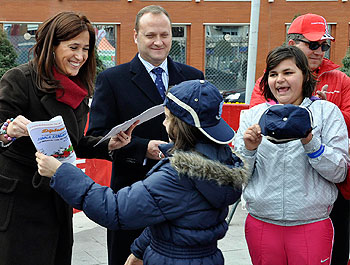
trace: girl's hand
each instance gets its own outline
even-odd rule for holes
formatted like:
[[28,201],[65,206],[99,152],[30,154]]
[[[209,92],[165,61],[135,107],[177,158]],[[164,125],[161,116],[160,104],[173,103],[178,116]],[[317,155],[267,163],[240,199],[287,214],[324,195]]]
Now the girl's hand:
[[303,145],[307,144],[308,143],[312,140],[313,136],[312,131],[310,131],[310,132],[306,138],[301,138],[301,141]]
[[131,135],[133,130],[137,125],[140,122],[138,121],[137,121],[131,125],[128,129],[127,131],[123,132],[124,131],[119,132],[116,136],[111,137],[111,138],[108,145],[108,150],[111,151],[117,149],[119,149],[125,146],[131,142]]
[[246,149],[252,151],[258,148],[262,140],[261,129],[259,125],[257,124],[250,126],[245,132],[243,136],[243,138],[245,145]]
[[132,254],[130,254],[127,260],[124,265],[143,265],[143,261],[137,258]]
[[38,164],[38,171],[41,176],[52,177],[55,173],[62,163],[54,157],[45,155],[39,152],[36,152],[36,160]]

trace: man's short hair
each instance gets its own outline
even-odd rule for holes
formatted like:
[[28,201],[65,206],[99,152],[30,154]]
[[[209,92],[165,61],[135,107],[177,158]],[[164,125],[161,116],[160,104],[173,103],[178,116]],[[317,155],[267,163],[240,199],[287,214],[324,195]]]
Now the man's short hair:
[[292,33],[290,34],[288,34],[287,37],[287,42],[290,40],[296,41],[296,42],[301,39],[305,39],[305,38],[302,34]]
[[163,14],[167,16],[169,20],[169,21],[171,25],[171,20],[169,15],[168,13],[163,7],[155,5],[151,5],[143,8],[137,13],[135,22],[135,26],[134,28],[137,33],[139,30],[139,22],[142,16],[147,13],[158,14]]

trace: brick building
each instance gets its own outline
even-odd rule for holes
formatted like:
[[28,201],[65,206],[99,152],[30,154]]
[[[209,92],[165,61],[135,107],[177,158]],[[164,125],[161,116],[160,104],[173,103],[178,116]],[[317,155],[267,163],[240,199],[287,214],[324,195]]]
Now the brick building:
[[[205,71],[207,78],[218,82],[227,81],[218,86],[222,89],[231,89],[232,84],[243,89],[245,82],[247,52],[251,2],[244,0],[162,0],[157,1],[137,0],[0,0],[0,24],[8,33],[18,52],[26,54],[25,61],[28,57],[26,51],[34,42],[34,34],[38,24],[59,11],[70,10],[82,12],[95,24],[98,37],[99,56],[105,61],[107,67],[129,61],[135,54],[137,50],[133,40],[134,19],[138,10],[147,5],[155,4],[163,6],[169,13],[172,19],[174,40],[171,56],[176,60],[184,62]],[[341,60],[345,55],[350,41],[350,3],[346,0],[261,0],[258,42],[257,66],[256,75],[260,76],[263,71],[267,52],[285,41],[287,27],[296,15],[312,12],[324,16],[329,24],[331,34],[336,38],[327,56],[336,63],[341,64]]]

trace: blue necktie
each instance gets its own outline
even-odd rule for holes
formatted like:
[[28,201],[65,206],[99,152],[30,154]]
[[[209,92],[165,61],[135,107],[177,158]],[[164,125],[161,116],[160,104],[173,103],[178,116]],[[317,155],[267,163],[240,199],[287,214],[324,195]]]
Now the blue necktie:
[[163,69],[159,67],[152,69],[152,72],[156,75],[155,84],[163,100],[164,98],[165,100],[165,88],[164,84],[162,80],[162,75]]

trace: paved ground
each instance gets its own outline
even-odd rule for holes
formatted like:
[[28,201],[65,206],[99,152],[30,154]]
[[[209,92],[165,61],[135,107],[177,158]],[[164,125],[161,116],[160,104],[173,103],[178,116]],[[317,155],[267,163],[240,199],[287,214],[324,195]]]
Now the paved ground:
[[[81,212],[74,214],[74,239],[75,241],[73,249],[73,265],[107,265],[106,233],[105,229],[91,221]],[[241,204],[239,204],[230,224],[229,230],[224,239],[219,241],[219,247],[223,252],[225,259],[225,265],[251,265],[250,259],[244,235],[244,223],[247,213],[246,211],[242,209]]]

